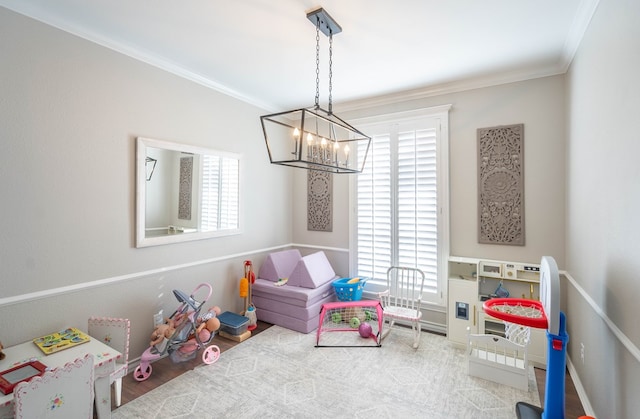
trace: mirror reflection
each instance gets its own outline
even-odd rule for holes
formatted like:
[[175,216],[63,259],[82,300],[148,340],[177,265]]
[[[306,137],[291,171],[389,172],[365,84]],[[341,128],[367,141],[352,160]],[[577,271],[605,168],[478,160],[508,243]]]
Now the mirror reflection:
[[240,157],[236,154],[165,141],[139,137],[137,141],[137,212],[136,245],[141,247],[187,241],[240,233],[239,210]]

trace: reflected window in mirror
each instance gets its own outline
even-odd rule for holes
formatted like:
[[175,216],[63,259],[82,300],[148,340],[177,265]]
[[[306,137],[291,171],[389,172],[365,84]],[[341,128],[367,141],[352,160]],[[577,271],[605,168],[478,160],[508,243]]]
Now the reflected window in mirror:
[[239,160],[212,155],[205,155],[203,159],[203,167],[202,200],[200,222],[202,230],[206,231],[238,229],[239,187],[238,177],[239,169]]
[[[221,151],[171,142],[139,137],[137,141],[137,176],[136,247],[143,247],[223,236],[240,233],[240,155]],[[154,166],[151,173],[150,165]]]

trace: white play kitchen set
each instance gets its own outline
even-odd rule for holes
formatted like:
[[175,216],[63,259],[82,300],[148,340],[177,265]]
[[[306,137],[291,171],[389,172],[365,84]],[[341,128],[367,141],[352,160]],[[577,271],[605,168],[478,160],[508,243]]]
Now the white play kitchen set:
[[566,329],[566,317],[560,310],[560,287],[558,267],[553,257],[543,256],[540,265],[505,263],[456,258],[450,260],[448,337],[452,342],[460,344],[465,343],[469,357],[469,374],[521,388],[527,389],[529,346],[536,342],[535,350],[545,347],[543,358],[539,352],[533,352],[538,360],[543,360],[547,371],[544,409],[522,402],[516,404],[517,419],[564,419],[566,346],[569,339]]

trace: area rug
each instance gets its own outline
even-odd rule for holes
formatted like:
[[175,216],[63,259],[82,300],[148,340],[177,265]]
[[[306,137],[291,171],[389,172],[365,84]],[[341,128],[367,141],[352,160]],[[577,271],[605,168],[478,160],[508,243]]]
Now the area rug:
[[275,325],[221,354],[216,364],[199,366],[113,411],[114,418],[391,418],[515,418],[515,404],[520,400],[540,406],[534,371],[530,368],[528,392],[468,376],[466,356],[463,350],[453,347],[445,337],[423,332],[418,350],[412,348],[412,331],[395,327],[379,347],[316,347],[316,333],[302,334]]

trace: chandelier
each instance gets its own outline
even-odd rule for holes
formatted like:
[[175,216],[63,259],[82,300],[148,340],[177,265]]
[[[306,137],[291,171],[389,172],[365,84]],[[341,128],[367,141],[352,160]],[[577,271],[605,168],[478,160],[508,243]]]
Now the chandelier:
[[[318,170],[333,173],[359,173],[363,170],[370,144],[371,138],[361,132],[334,114],[332,110],[332,57],[333,35],[339,33],[343,30],[324,9],[319,8],[307,13],[307,18],[316,26],[316,93],[315,106],[261,116],[261,122],[268,152],[270,163],[312,170]],[[319,65],[320,31],[329,38],[329,88],[328,111],[319,106]]]

